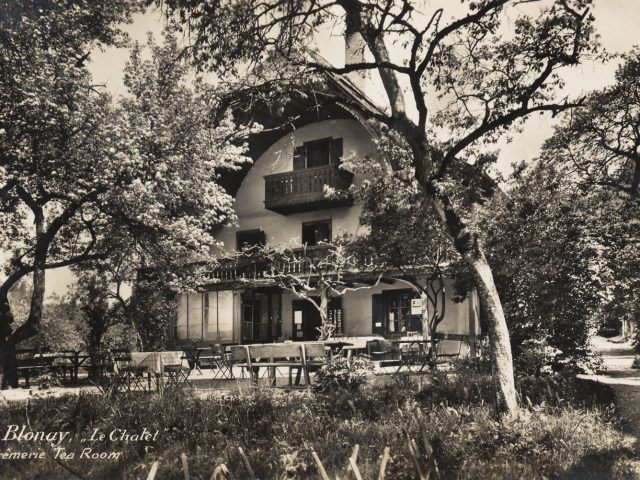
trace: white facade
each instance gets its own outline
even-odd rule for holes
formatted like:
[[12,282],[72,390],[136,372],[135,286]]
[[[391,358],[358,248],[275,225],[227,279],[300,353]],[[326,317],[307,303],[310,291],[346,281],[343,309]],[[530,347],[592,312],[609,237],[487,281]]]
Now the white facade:
[[[360,206],[342,207],[283,215],[265,209],[265,176],[278,173],[293,171],[293,154],[294,146],[300,146],[309,141],[330,137],[343,139],[343,157],[357,155],[361,157],[375,153],[375,146],[362,126],[354,120],[328,120],[303,127],[277,141],[256,161],[244,179],[236,196],[234,206],[238,219],[238,226],[226,228],[216,238],[222,241],[228,251],[235,249],[237,231],[260,229],[265,232],[267,245],[285,244],[294,247],[301,247],[301,230],[303,222],[331,219],[333,237],[345,233],[358,234]],[[356,175],[354,183],[360,182],[361,178]]]
[[[265,176],[293,171],[294,148],[316,140],[329,138],[342,139],[342,158],[375,156],[375,145],[364,127],[355,120],[337,119],[308,124],[281,138],[268,148],[255,162],[244,178],[235,198],[234,208],[238,218],[237,226],[224,228],[217,236],[228,252],[237,249],[237,232],[256,231],[264,232],[264,239],[268,245],[285,245],[292,248],[302,246],[302,223],[330,220],[332,240],[343,234],[360,234],[362,228],[359,224],[361,206],[357,205],[318,209],[299,213],[281,214],[265,208]],[[240,343],[285,339],[302,340],[300,323],[303,316],[298,310],[306,308],[291,293],[276,291],[225,290],[221,284],[212,292],[182,295],[179,302],[177,325],[175,331],[178,340],[188,338],[207,342]],[[384,322],[391,322],[392,316],[405,314],[405,304],[411,293],[406,282],[390,282],[350,293],[341,298],[340,313],[342,321],[342,333],[347,336],[370,335]],[[452,284],[448,282],[445,320],[437,330],[441,332],[474,335],[479,331],[479,311],[477,297],[474,291],[463,303],[454,303],[452,299]],[[352,181],[357,185],[363,179],[355,175]]]

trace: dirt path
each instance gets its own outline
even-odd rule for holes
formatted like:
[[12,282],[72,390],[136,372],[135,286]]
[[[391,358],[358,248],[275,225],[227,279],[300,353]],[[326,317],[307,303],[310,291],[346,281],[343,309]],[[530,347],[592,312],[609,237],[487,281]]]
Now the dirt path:
[[640,450],[640,369],[632,369],[631,365],[635,356],[634,347],[629,343],[619,343],[614,339],[606,339],[602,337],[594,337],[593,342],[595,347],[602,355],[605,368],[596,375],[584,375],[583,378],[587,378],[610,385],[614,388],[617,398],[617,407],[620,414],[627,424],[628,432],[636,438],[636,448]]

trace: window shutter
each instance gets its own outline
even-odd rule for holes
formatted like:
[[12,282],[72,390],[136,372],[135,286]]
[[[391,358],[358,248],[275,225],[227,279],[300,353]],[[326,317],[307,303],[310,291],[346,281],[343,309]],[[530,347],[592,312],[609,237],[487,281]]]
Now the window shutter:
[[341,157],[343,156],[343,138],[331,139],[331,158],[330,163],[337,164],[341,161]]
[[373,294],[372,297],[372,333],[377,334],[384,335],[385,331],[384,324],[384,309],[383,298],[382,294]]
[[306,150],[305,146],[294,147],[293,164],[293,170],[297,170],[304,169],[306,165]]

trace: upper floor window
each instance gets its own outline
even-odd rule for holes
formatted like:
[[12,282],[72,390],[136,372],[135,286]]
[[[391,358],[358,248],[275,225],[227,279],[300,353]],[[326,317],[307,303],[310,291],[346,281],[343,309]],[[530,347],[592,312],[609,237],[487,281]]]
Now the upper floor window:
[[302,243],[308,246],[314,246],[321,242],[331,242],[331,220],[322,220],[324,221],[306,222],[302,224]]
[[242,250],[256,246],[263,246],[266,244],[265,237],[265,232],[256,228],[255,230],[238,231],[236,234],[237,246],[237,250]]
[[325,166],[338,163],[343,153],[343,145],[342,138],[332,139],[334,138],[326,138],[309,142],[305,142],[303,146],[294,148],[293,169],[296,170]]

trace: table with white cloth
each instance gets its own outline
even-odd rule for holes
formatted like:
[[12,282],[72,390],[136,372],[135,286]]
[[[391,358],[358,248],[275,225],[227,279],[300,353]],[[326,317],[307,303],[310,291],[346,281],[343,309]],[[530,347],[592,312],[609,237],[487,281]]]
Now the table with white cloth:
[[132,372],[142,372],[146,373],[148,387],[150,391],[153,385],[159,392],[163,389],[167,380],[169,377],[168,372],[179,373],[185,380],[190,370],[187,358],[183,351],[161,351],[157,352],[133,352],[130,354],[129,367]]

